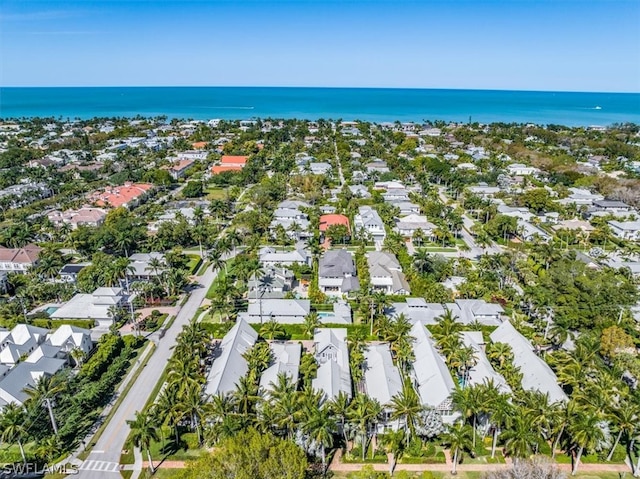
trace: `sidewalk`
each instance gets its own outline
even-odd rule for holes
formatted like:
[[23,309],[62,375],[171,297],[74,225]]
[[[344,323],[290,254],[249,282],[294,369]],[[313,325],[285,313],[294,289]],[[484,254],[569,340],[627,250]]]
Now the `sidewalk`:
[[92,429],[72,454],[60,462],[60,464],[70,463],[79,464],[84,461],[77,457],[84,452],[88,452],[91,443],[95,435],[109,415],[114,406],[124,391],[130,383],[141,365],[145,360],[155,349],[153,342],[149,342],[146,346],[143,352],[118,387],[113,396],[110,402],[106,405],[97,421]]

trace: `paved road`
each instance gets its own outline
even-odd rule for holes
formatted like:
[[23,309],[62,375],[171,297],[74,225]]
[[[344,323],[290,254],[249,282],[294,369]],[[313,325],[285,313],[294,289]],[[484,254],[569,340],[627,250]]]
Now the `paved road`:
[[142,410],[155,386],[158,382],[167,363],[172,354],[172,349],[176,343],[176,337],[183,327],[192,319],[205,296],[210,285],[216,277],[216,273],[209,268],[205,274],[197,279],[201,286],[193,291],[188,300],[177,315],[175,321],[162,339],[158,341],[156,351],[114,414],[100,438],[87,459],[80,467],[79,473],[76,477],[83,479],[113,479],[119,477],[119,468],[114,465],[119,464],[121,452],[124,448],[124,444],[129,433],[129,427],[125,421],[133,419],[136,411]]
[[[463,223],[463,228],[459,231],[463,239],[469,247],[471,251],[459,253],[461,255],[470,258],[477,258],[484,254],[497,254],[502,251],[499,245],[494,243],[491,245],[485,248],[478,246],[473,236],[470,232],[474,225],[474,221],[465,214],[462,215]],[[446,196],[444,187],[438,187],[438,195],[443,204],[448,204],[451,206],[456,207],[457,203],[453,202]]]

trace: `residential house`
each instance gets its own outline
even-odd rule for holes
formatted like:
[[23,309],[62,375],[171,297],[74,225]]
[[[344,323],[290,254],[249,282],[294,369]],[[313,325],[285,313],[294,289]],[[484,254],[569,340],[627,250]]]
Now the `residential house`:
[[608,221],[608,225],[610,226],[612,234],[621,239],[631,241],[640,241],[640,221],[628,221],[624,222],[616,221]]
[[362,185],[358,184],[354,185],[350,185],[349,188],[353,196],[357,198],[361,198],[366,199],[371,198],[371,194],[369,192],[368,188]]
[[420,206],[418,204],[408,201],[393,201],[388,203],[395,208],[398,208],[400,216],[407,216],[413,214],[420,214],[421,210]]
[[265,247],[259,250],[259,260],[262,265],[266,267],[281,266],[290,266],[294,264],[305,264],[311,267],[311,262],[312,258],[309,252],[302,244],[298,244],[294,250],[290,251],[278,251],[272,247]]
[[514,163],[507,166],[506,169],[509,175],[514,176],[525,176],[536,175],[541,172],[538,168],[527,166],[520,163]]
[[77,294],[67,302],[54,312],[50,314],[50,318],[54,320],[59,319],[91,319],[96,322],[96,326],[103,329],[107,329],[114,324],[114,313],[118,310],[123,310],[128,304],[128,297],[124,292],[122,288],[104,287],[100,287],[90,294]]
[[327,250],[319,261],[318,273],[319,281],[319,287],[322,292],[329,295],[340,295],[359,290],[359,282],[356,273],[355,265],[352,255],[346,250]]
[[85,267],[90,265],[92,263],[76,263],[78,264],[69,263],[62,267],[59,274],[61,281],[69,283],[73,283],[77,282],[78,275]]
[[248,160],[248,156],[240,156],[222,155],[219,165],[213,166],[211,170],[213,174],[219,174],[226,171],[241,171],[245,167]]
[[517,234],[523,241],[528,242],[538,240],[538,241],[547,242],[551,240],[551,236],[545,231],[539,227],[519,217],[517,222],[518,228]]
[[483,349],[484,343],[482,331],[463,331],[461,337],[463,345],[473,350],[474,363],[467,373],[464,379],[464,386],[472,386],[485,384],[491,381],[501,393],[511,394],[511,390],[503,376],[496,372],[487,357]]
[[274,321],[280,324],[302,324],[305,318],[310,312],[310,301],[303,299],[262,299],[249,296],[248,311],[239,313],[238,317],[252,324],[262,324],[270,321]]
[[28,244],[21,248],[10,248],[0,247],[0,271],[20,273],[25,273],[32,267],[37,266],[39,259],[41,248],[33,244]]
[[392,203],[396,202],[409,201],[409,191],[404,188],[388,188],[382,196],[386,203]]
[[571,192],[568,197],[558,200],[558,204],[559,203],[563,205],[574,204],[577,206],[585,205],[586,206],[592,206],[595,201],[599,201],[604,199],[604,196],[599,194],[595,194],[588,190],[579,188],[571,187],[567,189]]
[[352,395],[352,390],[348,348],[346,342],[347,330],[340,328],[320,328],[315,330],[314,339],[314,345],[315,357],[318,364],[318,368],[316,377],[312,382],[312,386],[314,390],[323,392],[325,396],[324,399],[328,401],[332,400],[342,392],[350,398]]
[[392,253],[381,251],[375,251],[367,253],[367,260],[371,286],[374,290],[396,295],[406,295],[410,294],[410,287],[403,272],[397,257]]
[[284,298],[286,293],[292,291],[295,278],[293,272],[283,267],[276,267],[275,266],[266,269],[257,279],[254,274],[248,281],[248,298],[261,298],[280,299]]
[[278,384],[279,376],[283,375],[287,377],[290,383],[295,385],[298,383],[302,346],[300,342],[280,342],[272,341],[269,345],[274,359],[268,368],[262,374],[260,380],[260,388],[268,395],[274,388]]
[[307,214],[301,211],[299,208],[309,206],[305,203],[291,200],[287,200],[280,203],[274,212],[270,227],[270,234],[275,235],[276,230],[280,227],[285,229],[289,237],[297,241],[313,236],[309,230],[310,224]]
[[182,178],[190,168],[194,165],[195,161],[191,159],[181,159],[166,167],[171,177],[175,180]]
[[412,344],[413,352],[415,358],[412,365],[412,380],[420,398],[421,404],[434,409],[441,414],[443,422],[451,424],[457,417],[451,400],[451,396],[456,387],[443,358],[437,350],[429,332],[421,323],[414,323],[410,335],[416,339]]
[[384,433],[387,429],[398,430],[400,426],[399,421],[391,419],[393,411],[390,405],[394,396],[398,395],[402,390],[402,381],[398,370],[393,362],[390,349],[389,344],[385,343],[379,344],[373,344],[369,343],[364,351],[364,392],[368,397],[377,401],[383,407],[382,420],[377,426],[377,433]]
[[86,226],[97,227],[103,224],[107,214],[107,210],[100,208],[88,207],[87,206],[74,210],[67,210],[63,212],[56,210],[47,213],[47,217],[57,228],[65,224],[70,225],[72,229],[76,229],[80,226]]
[[634,211],[632,207],[622,201],[612,200],[602,199],[604,200],[598,200],[593,202],[593,204],[595,211],[614,214],[623,213],[633,213]]
[[[137,253],[129,256],[129,268],[126,272],[127,279],[130,281],[150,281],[160,276],[166,268],[165,254],[157,252],[151,252],[149,253]],[[157,262],[161,265],[158,269],[152,266]]]
[[500,305],[495,303],[487,303],[486,301],[477,299],[458,299],[453,303],[427,303],[424,298],[408,298],[403,302],[393,303],[386,313],[391,316],[404,315],[413,323],[418,322],[424,325],[428,325],[435,324],[440,317],[445,314],[448,309],[456,321],[466,325],[478,324],[488,326],[499,326],[502,322],[502,315],[504,311]]
[[508,320],[507,320],[489,335],[493,343],[503,343],[507,344],[511,347],[513,354],[513,364],[519,368],[522,375],[522,387],[526,390],[537,390],[544,394],[548,394],[550,402],[565,402],[568,400],[567,396],[558,384],[557,377],[545,361],[536,353],[535,349],[527,339],[518,332]]
[[416,231],[421,230],[425,237],[432,237],[436,226],[428,221],[426,216],[411,214],[404,217],[396,218],[396,223],[395,230],[400,234],[405,237],[413,238]]
[[312,174],[317,175],[327,175],[332,171],[332,167],[330,163],[322,162],[312,162],[307,165],[307,167]]
[[359,213],[354,216],[354,225],[355,231],[361,234],[364,232],[369,234],[374,241],[384,241],[386,234],[384,223],[376,210],[369,206],[361,206],[359,209]]
[[108,187],[101,191],[96,191],[89,196],[89,200],[100,207],[111,207],[115,208],[122,207],[130,208],[135,206],[153,190],[153,185],[146,183],[135,183],[127,182],[122,186],[112,187]]
[[90,335],[90,331],[66,325],[62,326],[51,334],[45,329],[27,325],[19,324],[10,331],[0,330],[0,408],[12,402],[22,405],[28,397],[24,389],[36,386],[38,380],[43,376],[52,376],[64,367],[67,363],[70,352],[78,348],[86,355],[92,350],[93,346]]
[[386,162],[381,160],[377,160],[379,161],[374,161],[369,163],[365,165],[366,171],[368,174],[377,173],[386,173],[391,172]]
[[330,226],[337,225],[345,225],[350,233],[350,226],[348,217],[340,214],[325,214],[320,216],[319,221],[319,227],[321,239],[321,242],[324,242],[325,238],[325,233]]
[[230,394],[235,391],[240,380],[248,372],[248,365],[244,355],[256,342],[259,334],[242,318],[238,317],[235,324],[216,347],[214,351],[214,361],[207,375],[204,391],[206,395],[214,396],[219,394],[224,395]]

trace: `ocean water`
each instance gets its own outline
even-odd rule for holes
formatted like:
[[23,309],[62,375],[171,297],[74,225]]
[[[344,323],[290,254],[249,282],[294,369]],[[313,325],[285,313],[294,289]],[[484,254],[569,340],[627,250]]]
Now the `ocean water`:
[[363,120],[374,122],[440,120],[449,121],[508,122],[569,125],[573,126],[606,125],[625,122],[640,123],[640,93],[587,93],[473,90],[320,88],[216,87],[97,87],[33,88],[1,87],[0,92],[0,118],[46,117],[69,118],[156,116],[165,115],[170,118],[200,119],[205,120],[217,118],[226,119],[279,118]]

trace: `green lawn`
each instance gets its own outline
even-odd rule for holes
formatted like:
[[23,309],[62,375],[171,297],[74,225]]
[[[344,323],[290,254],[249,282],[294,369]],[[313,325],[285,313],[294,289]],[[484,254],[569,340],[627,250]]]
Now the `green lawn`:
[[202,262],[202,258],[199,255],[195,254],[187,254],[186,256],[188,257],[189,261],[187,265],[187,268],[190,273],[191,274],[195,274],[198,268]]
[[215,187],[207,187],[205,191],[208,200],[219,199],[224,199],[227,195],[226,189],[225,188]]

